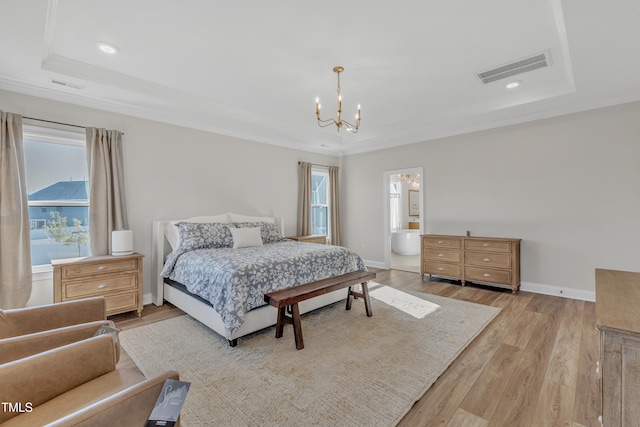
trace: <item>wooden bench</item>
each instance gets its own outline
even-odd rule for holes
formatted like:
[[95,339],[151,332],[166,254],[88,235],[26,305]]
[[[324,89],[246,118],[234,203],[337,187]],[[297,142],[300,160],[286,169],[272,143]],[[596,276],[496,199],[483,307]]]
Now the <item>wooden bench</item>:
[[[372,312],[367,283],[376,277],[376,273],[365,271],[357,271],[304,284],[271,292],[264,295],[265,301],[278,309],[275,338],[282,338],[284,325],[288,323],[293,325],[295,341],[297,350],[304,348],[298,303],[305,300],[343,288],[348,287],[346,306],[346,311],[351,309],[352,296],[363,298],[367,316],[371,318]],[[351,288],[359,282],[362,286],[362,292],[355,291]],[[285,314],[289,307],[291,316]]]

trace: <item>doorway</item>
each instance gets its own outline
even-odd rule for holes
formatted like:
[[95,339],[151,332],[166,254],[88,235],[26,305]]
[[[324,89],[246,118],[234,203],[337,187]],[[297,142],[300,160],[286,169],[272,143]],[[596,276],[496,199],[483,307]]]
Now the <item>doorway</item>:
[[415,272],[420,273],[420,236],[423,232],[424,227],[423,184],[423,167],[414,167],[394,170],[385,171],[383,180],[384,192],[384,224],[383,228],[384,238],[385,268]]

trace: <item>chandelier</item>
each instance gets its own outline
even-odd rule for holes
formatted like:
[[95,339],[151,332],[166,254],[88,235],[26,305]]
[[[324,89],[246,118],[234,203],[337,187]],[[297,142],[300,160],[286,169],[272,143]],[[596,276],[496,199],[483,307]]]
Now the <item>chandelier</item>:
[[420,175],[418,174],[414,175],[410,174],[400,174],[400,180],[406,183],[410,184],[415,187],[419,187],[420,185],[419,179]]
[[348,122],[341,118],[341,103],[342,101],[341,96],[340,77],[340,73],[344,71],[344,67],[337,66],[332,69],[337,75],[338,84],[337,88],[338,100],[337,119],[332,119],[322,120],[320,116],[321,105],[318,98],[316,98],[316,114],[319,127],[325,127],[334,124],[337,126],[338,133],[343,125],[344,125],[349,132],[357,133],[360,122],[360,106],[358,103],[355,125]]

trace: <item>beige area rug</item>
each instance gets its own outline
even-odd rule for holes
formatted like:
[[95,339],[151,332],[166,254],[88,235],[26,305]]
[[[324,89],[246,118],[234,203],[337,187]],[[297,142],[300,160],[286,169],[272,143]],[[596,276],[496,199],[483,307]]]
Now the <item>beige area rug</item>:
[[391,426],[396,425],[414,404],[447,368],[456,357],[484,328],[501,309],[427,294],[403,291],[372,283],[370,287],[373,317],[367,318],[362,300],[356,300],[349,312],[345,310],[343,301],[301,316],[305,348],[297,352],[295,348],[292,326],[286,325],[282,339],[274,339],[275,328],[271,327],[239,340],[237,348],[230,347],[227,341],[187,315],[123,331],[120,335],[122,345],[146,376],[170,369],[178,370],[182,380],[192,382],[181,416],[184,426]]

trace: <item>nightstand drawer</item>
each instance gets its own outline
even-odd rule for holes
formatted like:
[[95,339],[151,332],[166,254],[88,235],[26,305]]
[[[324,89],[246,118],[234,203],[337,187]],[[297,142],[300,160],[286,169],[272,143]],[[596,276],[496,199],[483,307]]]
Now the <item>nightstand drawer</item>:
[[321,244],[326,244],[327,240],[327,236],[321,235],[308,235],[304,236],[291,236],[286,238],[300,242],[314,243]]
[[492,267],[499,268],[505,268],[510,269],[512,264],[512,259],[510,254],[506,254],[473,252],[465,252],[465,264],[469,265],[480,266]]
[[130,258],[114,261],[84,263],[80,262],[62,267],[62,279],[69,279],[96,275],[97,274],[105,274],[122,272],[127,271],[137,271],[138,267],[138,259],[134,258]]
[[115,295],[111,295],[105,296],[107,315],[129,311],[136,310],[139,304],[137,291],[132,291]]
[[130,290],[138,290],[137,274],[130,274],[111,277],[103,277],[90,280],[65,283],[63,287],[64,291],[64,298],[73,299],[81,298],[98,295],[103,295],[107,296],[109,293]]
[[486,282],[497,283],[511,283],[511,271],[507,270],[497,270],[487,269],[472,267],[465,267],[465,280],[470,281]]

